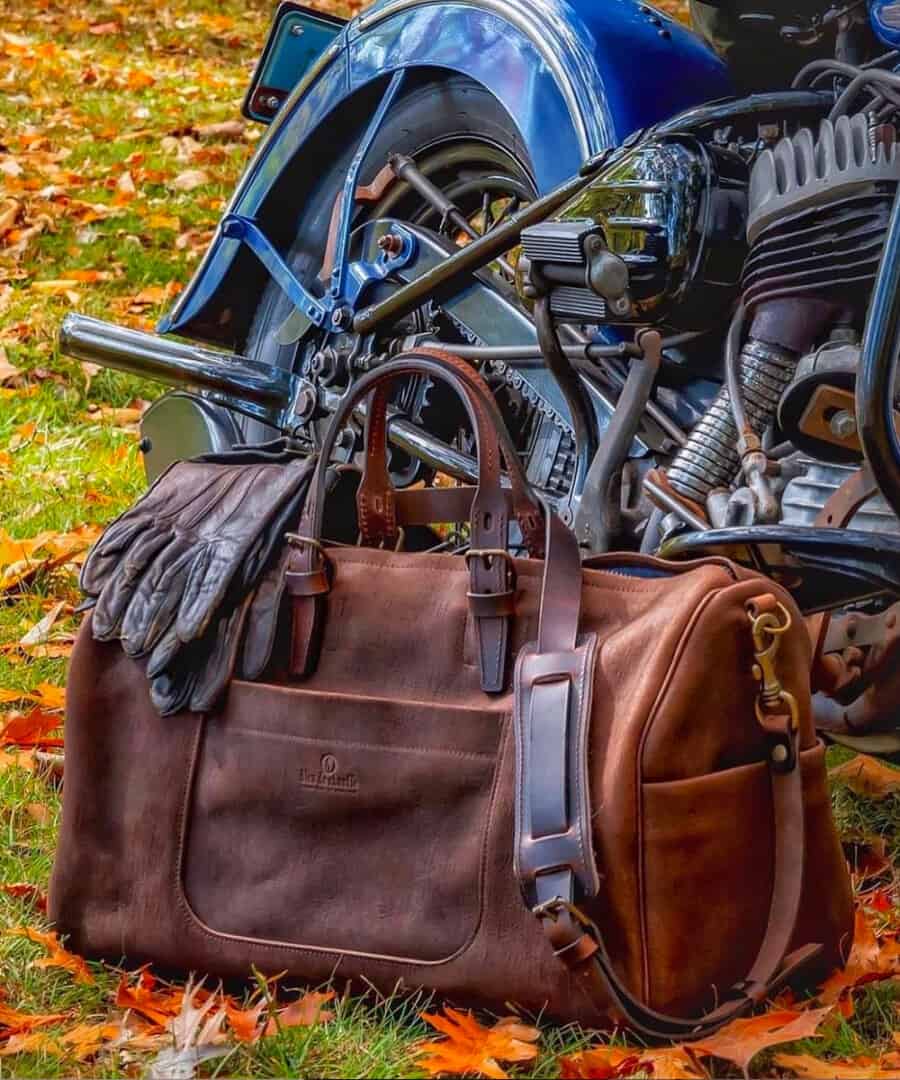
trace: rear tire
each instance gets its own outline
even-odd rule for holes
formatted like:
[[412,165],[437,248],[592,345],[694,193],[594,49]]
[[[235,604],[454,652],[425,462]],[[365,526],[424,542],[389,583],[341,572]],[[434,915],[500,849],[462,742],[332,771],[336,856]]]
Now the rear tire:
[[[431,81],[414,87],[395,103],[376,137],[360,173],[360,185],[370,184],[393,152],[412,156],[421,170],[453,198],[455,187],[463,194],[471,185],[459,180],[468,176],[489,178],[506,176],[531,199],[536,191],[528,155],[515,124],[496,98],[485,88],[460,76],[442,76],[439,82]],[[356,146],[355,142],[338,150],[304,203],[295,238],[286,257],[296,276],[309,286],[320,272],[335,195],[341,188]],[[279,344],[276,334],[293,309],[289,300],[273,282],[268,283],[252,320],[244,352],[248,357],[285,369],[293,368],[298,346]],[[377,206],[360,208],[353,224],[358,225],[369,216],[389,216],[437,227],[428,210],[407,185],[398,182],[389,188]],[[242,437],[250,443],[272,438],[273,429],[256,421],[243,420]]]

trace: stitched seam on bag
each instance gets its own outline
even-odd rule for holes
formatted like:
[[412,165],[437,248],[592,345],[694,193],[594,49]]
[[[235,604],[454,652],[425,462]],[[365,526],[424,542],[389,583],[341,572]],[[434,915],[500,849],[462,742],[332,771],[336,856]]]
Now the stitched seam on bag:
[[339,735],[331,737],[320,737],[297,735],[291,733],[271,732],[255,728],[228,726],[222,733],[226,736],[230,733],[264,737],[286,741],[333,745],[355,749],[428,755],[433,754],[463,758],[483,758],[490,759],[496,756],[496,752],[482,751],[465,751],[442,747],[425,747],[389,744],[369,743],[342,739]]
[[[593,819],[591,812],[589,792],[589,781],[587,777],[587,756],[589,737],[592,700],[592,687],[586,693],[585,688],[589,660],[596,656],[598,636],[595,632],[585,635],[583,646],[584,653],[579,683],[579,710],[577,719],[580,736],[577,743],[576,796],[579,801],[579,811],[576,815],[577,832],[582,853],[582,860],[586,871],[591,877],[593,885],[599,890],[599,876],[596,866],[592,837],[590,844],[586,849],[581,808],[586,811],[587,820],[592,823]],[[586,792],[581,791],[582,777],[586,780],[588,787]],[[591,664],[592,672],[595,665]]]
[[640,928],[642,995],[645,1002],[649,1003],[651,999],[651,988],[646,893],[646,847],[644,841],[645,828],[642,772],[644,748],[651,730],[674,678],[678,663],[706,608],[734,582],[709,591],[701,600],[680,632],[676,646],[668,665],[665,678],[656,695],[641,733],[636,754],[635,785],[635,801],[637,820],[637,860],[638,904],[640,915]]
[[445,958],[431,960],[374,953],[248,937],[216,931],[201,920],[191,906],[184,887],[185,847],[189,804],[193,801],[193,792],[200,755],[200,750],[206,717],[201,718],[190,763],[182,804],[174,888],[176,901],[189,930],[198,932],[216,942],[231,941],[253,946],[336,957],[338,962],[342,956],[373,960],[377,962],[406,964],[425,967],[437,967],[454,961],[470,948],[478,936],[484,918],[484,872],[486,868],[490,829],[500,777],[502,760],[501,750],[508,718],[506,713],[495,763],[490,798],[483,828],[481,869],[478,878],[478,910],[471,933],[458,949]]

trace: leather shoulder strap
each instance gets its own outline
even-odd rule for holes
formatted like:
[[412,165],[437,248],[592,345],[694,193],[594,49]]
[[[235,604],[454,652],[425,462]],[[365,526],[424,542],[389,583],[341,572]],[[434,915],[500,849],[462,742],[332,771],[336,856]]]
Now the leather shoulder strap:
[[581,571],[575,539],[547,513],[547,550],[538,642],[524,649],[515,668],[514,698],[517,769],[515,863],[525,902],[539,919],[556,956],[576,974],[602,1013],[612,1000],[633,1028],[656,1040],[701,1038],[759,1003],[821,949],[813,944],[786,957],[800,904],[804,845],[804,809],[797,732],[789,717],[767,716],[761,721],[770,741],[769,765],[774,817],[774,874],[766,930],[750,973],[726,993],[719,1007],[701,1017],[685,1018],[658,1013],[639,1000],[621,981],[608,954],[602,932],[577,905],[578,900],[596,896],[600,886],[591,844],[592,812],[588,789],[587,752],[590,717],[590,696],[596,643],[592,634],[579,638]]

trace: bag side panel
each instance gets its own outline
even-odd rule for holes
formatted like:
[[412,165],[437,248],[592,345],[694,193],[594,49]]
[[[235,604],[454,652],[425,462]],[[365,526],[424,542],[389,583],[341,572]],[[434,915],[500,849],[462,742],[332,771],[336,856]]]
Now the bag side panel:
[[78,951],[116,959],[127,954],[155,960],[158,947],[178,933],[173,888],[177,867],[178,816],[200,718],[188,715],[162,720],[152,708],[142,667],[127,658],[116,643],[104,644],[92,640],[89,615],[81,628],[72,656],[67,687],[66,738],[66,768],[61,829],[50,887],[49,915]]
[[[773,828],[768,767],[761,762],[690,779],[643,784],[645,820],[643,848],[650,1005],[684,1015],[714,1006],[714,985],[722,992],[747,974],[764,933],[773,876]],[[826,945],[814,968],[806,968],[803,976],[815,979],[839,964],[841,947],[847,947],[852,926],[852,900],[840,845],[832,827],[824,764],[824,747],[820,744],[801,753],[804,793],[806,841],[803,866],[796,869],[805,875],[800,919],[791,948],[814,942]]]

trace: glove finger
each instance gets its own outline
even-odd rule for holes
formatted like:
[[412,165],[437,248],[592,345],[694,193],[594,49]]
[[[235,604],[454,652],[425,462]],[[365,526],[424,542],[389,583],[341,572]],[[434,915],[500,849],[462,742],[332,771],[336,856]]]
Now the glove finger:
[[224,600],[235,572],[239,564],[232,545],[221,543],[207,545],[203,558],[196,561],[185,584],[177,616],[176,627],[179,638],[183,641],[190,641],[203,635]]
[[252,607],[253,595],[249,594],[243,601],[228,617],[219,620],[206,636],[210,640],[209,651],[194,671],[194,683],[190,700],[190,709],[195,712],[207,712],[213,709],[230,683],[235,669],[243,627]]
[[286,546],[278,562],[264,577],[255,593],[246,625],[240,667],[241,677],[252,681],[258,679],[269,664],[276,638],[285,585],[285,576],[289,550]]
[[147,569],[133,593],[121,621],[120,634],[124,651],[131,656],[140,656],[151,650],[172,622],[180,600],[182,586],[194,557],[189,541],[182,538],[176,538],[162,551]]
[[260,533],[260,542],[246,557],[240,569],[246,586],[252,586],[271,564],[277,552],[281,550],[284,544],[284,535],[293,528],[297,528],[304,503],[308,494],[309,484],[315,464],[314,458],[303,463],[304,468],[296,478],[296,486],[273,517],[269,526]]
[[165,546],[171,538],[164,532],[149,533],[122,558],[97,596],[97,601],[94,611],[93,633],[96,640],[108,640],[117,637],[122,617],[133,593],[145,571],[147,562]]
[[90,595],[99,594],[109,577],[119,563],[122,551],[126,550],[143,532],[153,527],[152,520],[145,518],[134,518],[130,520],[121,519],[109,526],[89,552],[81,571],[79,583],[82,591]]
[[180,653],[186,647],[178,638],[173,621],[159,638],[149,655],[146,668],[146,676],[151,679],[155,678],[174,666]]

